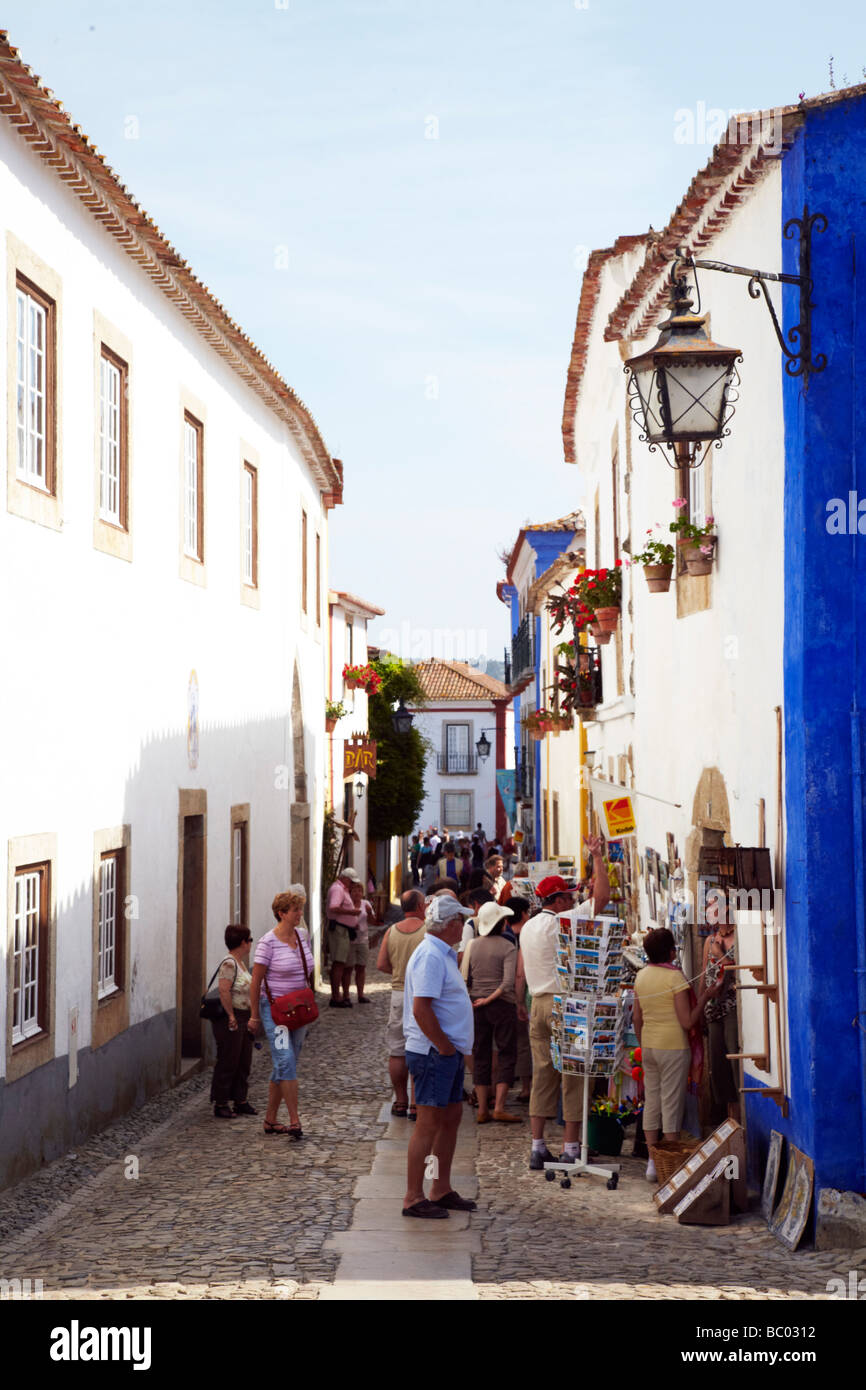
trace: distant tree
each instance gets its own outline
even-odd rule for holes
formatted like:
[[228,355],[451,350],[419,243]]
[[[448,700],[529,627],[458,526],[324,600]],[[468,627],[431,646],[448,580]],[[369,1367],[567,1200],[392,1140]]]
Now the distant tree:
[[382,685],[378,693],[369,697],[368,708],[369,734],[377,742],[377,776],[368,783],[368,831],[373,839],[382,840],[410,834],[415,827],[425,794],[424,775],[428,745],[415,726],[405,735],[395,733],[392,720],[395,704],[401,700],[415,708],[425,705],[425,696],[416,669],[395,659],[370,663],[382,678]]

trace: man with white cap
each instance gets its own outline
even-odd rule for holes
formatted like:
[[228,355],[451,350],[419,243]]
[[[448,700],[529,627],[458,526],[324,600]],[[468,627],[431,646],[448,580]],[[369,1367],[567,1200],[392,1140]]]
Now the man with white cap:
[[[524,925],[521,932],[516,992],[518,1000],[523,1001],[525,986],[529,989],[532,999],[529,1027],[533,1074],[529,1108],[532,1137],[531,1170],[543,1170],[545,1162],[557,1161],[546,1147],[544,1132],[546,1118],[555,1118],[561,1092],[565,1134],[564,1157],[570,1161],[580,1156],[584,1078],[561,1073],[554,1068],[550,1055],[551,1018],[554,995],[557,991],[556,954],[559,915],[573,910],[575,891],[560,876],[547,876],[537,885],[536,894],[542,900],[543,910]],[[594,867],[594,897],[576,908],[579,918],[591,918],[600,914],[610,899],[610,886],[602,854],[602,840],[596,836],[587,841]]]
[[348,885],[362,883],[354,868],[348,867],[343,868],[328,892],[326,906],[329,934],[329,951],[331,962],[330,980],[332,997],[328,1006],[334,1008],[351,1008],[352,1004],[348,997],[352,969],[347,965],[350,945],[356,934],[362,910],[354,905]]
[[[405,1216],[426,1219],[446,1219],[450,1210],[474,1211],[476,1204],[451,1190],[451,1167],[462,1116],[465,1056],[472,1051],[474,1032],[473,1008],[453,949],[460,939],[464,917],[470,913],[446,892],[431,900],[426,919],[426,936],[409,959],[405,974],[403,1026],[406,1045],[406,1060],[414,1082],[417,1120],[408,1149],[407,1189],[402,1211]],[[423,1186],[428,1155],[434,1160],[430,1198],[425,1197]]]

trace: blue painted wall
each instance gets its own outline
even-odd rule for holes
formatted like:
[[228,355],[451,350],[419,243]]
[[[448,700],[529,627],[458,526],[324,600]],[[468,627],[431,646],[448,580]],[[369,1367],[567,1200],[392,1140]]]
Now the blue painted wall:
[[[866,104],[853,101],[806,113],[804,126],[783,162],[783,222],[808,210],[827,214],[828,229],[813,236],[813,351],[827,354],[826,371],[811,377],[806,392],[798,379],[786,377],[784,388],[785,449],[785,618],[784,651],[787,845],[785,872],[785,902],[791,1089],[789,1117],[784,1121],[772,1101],[750,1097],[747,1112],[750,1154],[760,1173],[770,1130],[778,1129],[815,1161],[816,1191],[828,1186],[866,1191],[863,1121],[864,1090],[857,1025],[857,932],[863,928],[855,867],[865,847],[855,829],[855,796],[863,803],[852,773],[852,708],[864,703],[864,595],[866,591],[866,535],[829,534],[827,503],[855,491],[866,500],[866,393],[857,378],[866,368]],[[785,289],[785,331],[799,321],[798,291]],[[781,239],[785,270],[797,272],[797,243]]]
[[[539,531],[528,532],[528,539],[536,556],[536,576],[543,574],[557,558],[572,547],[576,532]],[[543,834],[542,767],[544,741],[537,743],[535,774],[534,817],[536,858],[540,858],[544,852]],[[543,623],[540,617],[535,619],[535,670],[536,708],[540,708],[545,703],[542,686],[542,666],[544,651],[542,634]]]

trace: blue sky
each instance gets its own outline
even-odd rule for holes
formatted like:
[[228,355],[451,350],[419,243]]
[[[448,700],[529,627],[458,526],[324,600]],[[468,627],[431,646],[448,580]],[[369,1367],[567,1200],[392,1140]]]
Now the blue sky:
[[331,514],[331,580],[388,610],[372,635],[402,633],[414,654],[500,655],[507,635],[506,612],[494,594],[502,569],[496,555],[525,521],[558,517],[583,502],[578,474],[563,463],[560,429],[564,385],[585,254],[621,235],[664,225],[711,146],[675,142],[675,113],[681,109],[770,107],[828,90],[831,54],[837,82],[864,80],[866,12],[841,0],[756,4],[738,0],[700,11],[644,0],[419,0],[93,0],[4,0],[2,22],[10,37],[193,267],[310,406],[330,448],[346,466],[345,506]]

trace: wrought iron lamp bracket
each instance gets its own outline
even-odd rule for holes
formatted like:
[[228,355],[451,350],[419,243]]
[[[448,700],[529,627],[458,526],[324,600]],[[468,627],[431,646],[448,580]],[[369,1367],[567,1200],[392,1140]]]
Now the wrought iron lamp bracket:
[[[763,297],[770,314],[776,336],[785,357],[785,371],[792,377],[802,376],[806,385],[810,374],[822,372],[827,364],[826,354],[812,355],[811,322],[813,280],[811,274],[811,240],[813,230],[824,231],[828,225],[827,218],[823,213],[810,214],[806,205],[802,217],[791,218],[784,226],[783,234],[786,239],[799,238],[799,274],[765,272],[714,260],[691,257],[684,246],[679,247],[671,272],[672,282],[680,281],[689,270],[705,269],[748,277],[748,293],[754,300]],[[789,330],[786,341],[767,287],[769,281],[800,286],[800,321]],[[700,299],[700,292],[695,274],[695,285]]]

